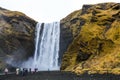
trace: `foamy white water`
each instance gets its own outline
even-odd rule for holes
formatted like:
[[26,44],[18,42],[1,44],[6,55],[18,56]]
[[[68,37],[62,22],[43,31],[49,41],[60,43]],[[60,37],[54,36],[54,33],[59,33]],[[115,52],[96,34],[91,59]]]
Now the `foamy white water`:
[[[33,63],[32,67],[37,68],[41,71],[42,69],[42,71],[49,70],[59,70],[58,60],[59,56],[59,47],[60,31],[60,23],[58,22],[55,22],[51,23],[47,23],[47,24],[45,23],[43,27],[43,28],[41,28],[41,23],[38,23],[36,26],[36,31],[37,29],[36,33],[36,37],[35,52],[33,62]],[[40,29],[44,29],[42,30]]]
[[40,23],[37,23],[35,31],[35,49],[34,56],[28,59],[27,61],[23,62],[14,62],[14,59],[12,58],[11,57],[8,61],[7,59],[7,63],[13,65],[11,66],[26,68],[31,68],[33,70],[36,68],[38,68],[39,71],[57,70],[60,70],[60,67],[58,62],[59,54],[59,49],[60,33],[60,22],[55,22],[51,23],[45,23],[44,25]]

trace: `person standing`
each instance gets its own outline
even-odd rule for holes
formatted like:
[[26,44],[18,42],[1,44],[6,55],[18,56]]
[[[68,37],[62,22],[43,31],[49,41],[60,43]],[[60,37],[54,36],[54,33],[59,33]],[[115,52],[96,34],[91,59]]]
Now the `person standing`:
[[16,75],[19,75],[19,68],[16,68]]
[[6,67],[4,71],[5,73],[6,76],[8,73],[8,69]]

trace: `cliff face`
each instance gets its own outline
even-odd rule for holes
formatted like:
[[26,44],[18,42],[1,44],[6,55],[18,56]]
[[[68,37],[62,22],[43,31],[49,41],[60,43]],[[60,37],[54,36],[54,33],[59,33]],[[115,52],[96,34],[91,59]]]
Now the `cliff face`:
[[[0,8],[0,68],[4,68],[7,64],[11,64],[16,65],[16,63],[20,63],[29,57],[33,55],[34,51],[34,39],[35,27],[37,22],[28,17],[24,14],[20,12],[7,10],[3,8]],[[73,39],[73,35],[69,27],[66,27],[62,21],[60,24],[61,27],[60,28],[61,33],[60,31],[60,54],[59,61],[61,64],[61,59],[68,46],[72,41]]]
[[[86,71],[87,70],[89,70],[89,72],[93,72],[98,73],[96,72],[102,73],[106,72],[113,73],[119,73],[120,75],[120,4],[118,3],[100,3],[102,4],[90,5],[84,5],[83,8],[72,13],[65,18],[60,21],[60,26],[61,24],[60,31],[61,29],[60,38],[60,57],[59,61],[62,62],[61,66],[61,70],[72,71],[76,72],[77,73],[82,73]],[[1,8],[0,9],[0,59],[0,68],[6,66],[5,61],[3,60],[7,60],[8,63],[12,61],[20,61],[26,59],[27,59],[28,56],[32,56],[34,52],[34,34],[35,26],[37,22],[28,17],[24,14],[16,11],[11,11]],[[61,61],[61,59],[62,55],[63,57]]]
[[59,57],[59,63],[61,63],[62,59],[62,57],[64,53],[67,49],[69,45],[73,40],[72,30],[71,32],[70,27],[66,27],[66,25],[62,22],[60,22],[60,44]]
[[65,18],[61,20],[61,23],[64,27],[69,29],[73,38],[71,44],[69,44],[69,45],[66,52],[64,53],[62,61],[61,70],[64,70],[73,71],[77,73],[81,73],[86,71],[87,69],[89,72],[102,73],[106,72],[113,73],[118,73],[120,74],[120,33],[120,4],[118,3],[100,3],[102,4],[90,5],[84,5],[82,9],[74,12],[69,15]]
[[0,67],[3,67],[5,65],[4,60],[7,59],[15,61],[17,60],[20,61],[18,60],[23,60],[27,57],[33,55],[34,47],[34,30],[36,23],[35,21],[28,17],[24,14],[16,11],[11,11],[1,8],[0,9],[0,46],[1,44],[0,49]]

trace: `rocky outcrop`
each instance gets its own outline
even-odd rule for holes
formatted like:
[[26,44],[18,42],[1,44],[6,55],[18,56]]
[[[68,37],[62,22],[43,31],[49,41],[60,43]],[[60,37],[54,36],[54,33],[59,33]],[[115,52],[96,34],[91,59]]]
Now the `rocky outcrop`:
[[73,36],[71,31],[69,27],[66,27],[64,23],[61,22],[60,25],[60,44],[59,57],[59,62],[61,66],[62,57],[64,53],[67,49],[69,45],[72,41],[73,40]]
[[15,11],[11,11],[1,8],[0,9],[0,67],[1,67],[5,66],[3,64],[5,59],[9,59],[8,61],[12,60],[13,61],[19,60],[23,60],[27,58],[28,56],[32,56],[34,52],[33,53],[34,49],[34,28],[35,30],[36,21],[35,21],[32,19],[28,17],[24,14],[20,12]]
[[88,5],[84,5],[83,8],[72,13],[65,18],[61,20],[61,23],[63,27],[68,29],[68,30],[71,34],[73,38],[72,40],[71,38],[71,42],[68,47],[66,52],[64,53],[61,66],[61,70],[72,71],[76,72],[77,73],[81,73],[86,71],[94,73],[105,73],[107,72],[112,73],[116,73],[120,74],[120,3],[100,3],[102,4]]

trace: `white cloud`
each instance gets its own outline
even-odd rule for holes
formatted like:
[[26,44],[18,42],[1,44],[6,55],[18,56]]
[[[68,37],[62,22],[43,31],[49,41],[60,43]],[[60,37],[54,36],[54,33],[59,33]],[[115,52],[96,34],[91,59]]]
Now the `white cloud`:
[[46,22],[57,21],[61,19],[69,14],[74,11],[78,9],[81,9],[82,5],[85,4],[93,4],[105,2],[118,2],[119,4],[120,0],[93,0],[95,1],[87,0],[10,0],[12,1],[8,0],[0,0],[0,6],[4,8],[12,10],[19,11],[24,13],[30,17],[40,22]]

